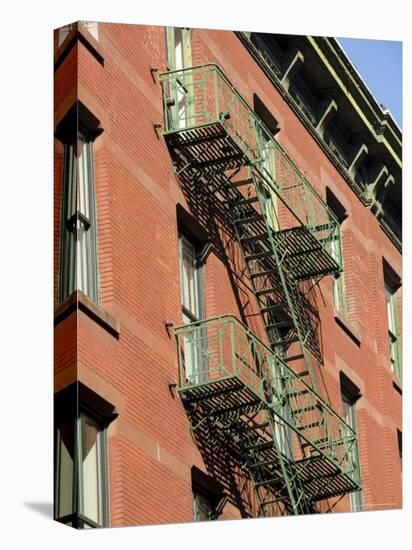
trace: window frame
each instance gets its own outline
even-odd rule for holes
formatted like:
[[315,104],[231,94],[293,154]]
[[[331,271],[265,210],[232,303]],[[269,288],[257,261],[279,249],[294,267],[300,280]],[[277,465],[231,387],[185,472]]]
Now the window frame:
[[348,313],[345,276],[345,263],[344,250],[342,236],[342,232],[343,224],[348,217],[347,210],[335,195],[331,189],[327,186],[326,191],[326,202],[329,209],[339,223],[339,230],[333,234],[330,243],[330,252],[331,256],[342,269],[342,271],[332,276],[333,305],[336,312],[343,316],[346,320]]
[[347,305],[344,272],[344,259],[341,232],[342,223],[339,219],[340,227],[340,231],[333,235],[331,239],[331,255],[338,265],[342,267],[342,272],[334,275],[332,279],[333,289],[333,299],[334,309],[346,318],[347,316]]
[[400,338],[398,316],[398,301],[397,292],[400,285],[396,285],[391,279],[385,271],[384,276],[384,287],[386,311],[387,318],[388,332],[389,358],[391,371],[396,378],[401,381],[402,379],[402,355],[400,347]]
[[[192,522],[209,521],[213,521],[218,519],[222,512],[227,500],[223,485],[215,479],[204,472],[195,466],[192,466],[191,470],[192,488],[192,508],[193,512],[192,517]],[[200,511],[196,509],[197,497],[205,499],[210,506],[207,519],[196,518],[196,514]]]
[[[54,484],[54,519],[60,522],[79,529],[84,528],[96,528],[109,526],[109,491],[107,427],[118,415],[114,407],[101,397],[81,383],[74,383],[67,388],[55,395],[55,405]],[[83,469],[82,444],[83,428],[82,419],[86,416],[97,426],[96,451],[98,453],[96,474],[98,487],[98,502],[100,521],[96,521],[85,514],[84,501]],[[60,462],[60,428],[61,424],[72,425],[73,429],[73,445],[71,501],[71,513],[60,516],[59,509],[61,490],[59,466]]]
[[[342,416],[345,421],[354,432],[358,435],[357,408],[356,404],[360,396],[358,389],[356,394],[348,388],[342,385],[342,374],[341,376],[341,397],[343,414]],[[352,512],[359,512],[364,510],[363,493],[361,489],[357,491],[353,491],[348,495],[350,506]],[[347,378],[343,376],[344,379]]]
[[[194,104],[194,88],[193,75],[190,72],[186,73],[181,73],[180,79],[176,79],[170,86],[168,93],[172,101],[167,111],[168,126],[173,127],[177,120],[177,128],[182,129],[189,125],[195,113]],[[177,27],[165,26],[166,65],[167,71],[181,71],[188,69],[192,66],[191,29],[186,27]],[[180,44],[180,50],[177,55],[177,44]],[[177,33],[180,33],[180,39],[177,43]]]
[[[180,228],[179,233],[179,260],[180,296],[182,311],[182,319],[184,323],[195,323],[202,320],[205,316],[204,275],[204,260],[202,257],[202,252],[205,246],[201,246],[197,240],[190,236],[187,232]],[[185,347],[189,346],[189,354],[186,353],[190,360],[185,360],[185,374],[187,381],[191,380],[195,384],[206,380],[208,375],[208,366],[202,351],[205,343],[204,338],[205,337],[203,328],[196,329],[196,337],[194,342],[185,337]],[[189,309],[185,303],[184,273],[183,252],[185,243],[192,248],[194,261],[193,265],[195,282],[195,290],[196,294],[195,298],[198,308],[197,314]]]
[[[59,257],[57,301],[62,303],[77,290],[81,291],[97,304],[99,303],[99,262],[97,236],[97,220],[96,189],[94,171],[93,144],[96,138],[102,134],[103,130],[100,126],[100,122],[82,102],[76,101],[56,127],[55,137],[63,144],[64,151],[60,213]],[[87,283],[87,288],[79,288],[77,277],[80,259],[76,251],[78,239],[76,233],[82,230],[85,237],[82,251],[88,258],[84,272]],[[80,191],[79,187],[81,178],[79,171],[81,167],[79,160],[80,152],[82,148],[82,159],[86,164],[86,170],[82,171],[84,185],[82,185],[83,192],[87,187],[87,193],[82,192],[83,198],[87,195],[89,217],[81,211]],[[67,212],[69,191],[72,196],[70,216]],[[66,169],[71,166],[71,171]],[[72,238],[71,248],[69,245]],[[74,237],[67,234],[72,233]]]
[[96,196],[94,170],[93,147],[92,140],[84,133],[79,130],[75,144],[68,142],[64,144],[63,179],[61,206],[59,276],[58,297],[60,304],[77,290],[81,291],[93,301],[99,304],[99,281],[98,258]]
[[[204,264],[201,258],[201,248],[198,244],[195,239],[191,238],[183,231],[179,231],[179,271],[180,277],[181,297],[182,311],[183,315],[189,318],[191,322],[196,322],[202,320],[204,317],[204,308],[205,304],[204,295]],[[195,299],[198,305],[198,314],[190,310],[184,303],[183,270],[183,250],[184,242],[193,248],[195,261],[193,265],[195,282],[195,290],[196,294]]]

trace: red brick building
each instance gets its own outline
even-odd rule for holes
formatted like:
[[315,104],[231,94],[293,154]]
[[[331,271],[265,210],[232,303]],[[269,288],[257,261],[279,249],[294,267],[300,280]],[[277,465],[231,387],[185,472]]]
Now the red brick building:
[[389,113],[380,107],[334,38],[81,22],[55,31],[55,427],[55,518],[78,528],[360,510],[401,508],[402,400],[401,363],[401,166],[402,134]]

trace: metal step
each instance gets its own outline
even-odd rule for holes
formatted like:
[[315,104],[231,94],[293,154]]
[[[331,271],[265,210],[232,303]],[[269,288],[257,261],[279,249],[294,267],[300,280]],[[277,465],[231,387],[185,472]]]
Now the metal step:
[[316,405],[312,405],[310,406],[302,407],[298,409],[292,409],[292,414],[299,414],[303,412],[307,412],[318,409],[317,408]]
[[287,302],[280,302],[280,303],[269,306],[260,309],[261,313],[266,313],[272,311],[281,309],[282,311],[285,307],[289,307],[288,306]]
[[304,425],[298,426],[299,431],[300,430],[304,430],[309,429],[323,425],[323,422],[321,421],[316,421],[318,422],[314,422]]
[[[298,354],[293,356],[283,358],[285,359],[283,360],[288,363],[293,361],[298,360],[304,359],[304,355],[302,354]],[[305,376],[308,376],[309,374],[309,373],[307,370]],[[303,378],[303,375],[302,376]]]
[[329,443],[330,445],[330,441],[329,438],[325,437],[327,438],[322,438],[317,441],[312,442],[310,443],[306,442],[306,441],[302,443],[302,447],[306,448],[307,447],[313,447],[313,443],[314,444],[322,448],[328,446]]
[[234,220],[235,223],[240,224],[244,224],[251,223],[256,221],[260,221],[263,219],[263,215],[259,214],[249,217],[243,218],[241,218]]
[[286,396],[289,397],[296,396],[305,395],[309,393],[310,393],[311,389],[310,391],[309,388],[305,388],[304,390],[291,392],[287,393]]
[[258,197],[254,196],[255,197],[244,198],[235,202],[231,203],[231,207],[236,207],[251,204],[252,204],[259,201]]
[[241,180],[234,182],[235,181],[230,181],[230,183],[228,183],[226,187],[228,188],[237,187],[241,187],[245,185],[249,185],[253,183],[253,178],[249,178],[245,180]]
[[272,448],[274,444],[273,445],[273,441],[268,442],[262,443],[261,443],[247,447],[244,448],[248,451],[260,450],[264,450]]
[[262,296],[268,294],[270,294],[276,292],[276,289],[273,287],[262,290],[256,291],[255,294],[257,296]]
[[274,269],[270,269],[272,270],[265,270],[257,273],[253,273],[250,275],[252,279],[253,279],[264,276],[272,275],[276,273],[278,271]]
[[280,321],[277,323],[271,323],[268,325],[265,326],[266,330],[270,330],[276,328],[276,329],[281,328],[293,328],[293,327],[290,322],[291,321]]
[[299,340],[298,336],[295,336],[292,338],[283,339],[277,342],[273,342],[271,343],[271,347],[276,347],[288,345],[295,342]]
[[251,432],[260,429],[264,429],[270,426],[270,424],[269,422],[265,422],[261,424],[257,424],[253,426],[249,426],[243,429],[242,431],[245,432]]
[[260,252],[255,254],[247,255],[245,257],[245,261],[249,261],[263,258],[271,256],[273,256],[273,252],[271,251],[267,251],[263,252]]
[[285,500],[285,497],[278,497],[280,498],[272,499],[271,499],[267,501],[262,502],[261,506],[266,506],[275,503],[280,502]]
[[246,243],[259,241],[260,240],[268,239],[268,237],[267,233],[263,233],[265,234],[259,234],[251,236],[243,237],[239,240],[243,243],[246,242]]
[[264,467],[265,467],[271,464],[273,465],[277,465],[279,461],[275,459],[270,459],[272,460],[261,461],[263,462],[256,463],[249,465],[249,469],[254,470]]
[[265,326],[266,330],[276,329],[283,328],[292,328],[292,326],[290,322],[284,321],[283,321],[276,323],[272,323]]
[[257,482],[254,483],[255,487],[265,486],[266,485],[270,485],[274,483],[279,481],[279,477],[275,478],[272,478],[268,480]]

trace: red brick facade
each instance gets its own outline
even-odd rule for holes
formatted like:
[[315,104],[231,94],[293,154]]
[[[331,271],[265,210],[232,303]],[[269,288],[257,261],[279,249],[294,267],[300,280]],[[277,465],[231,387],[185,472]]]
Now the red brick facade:
[[[55,70],[55,122],[56,128],[76,99],[80,101],[97,117],[104,131],[94,142],[94,174],[97,207],[99,302],[94,317],[85,306],[57,318],[55,330],[55,389],[56,393],[77,379],[115,406],[119,416],[108,428],[108,463],[110,496],[110,525],[117,526],[192,521],[191,466],[206,471],[202,457],[191,436],[187,415],[173,385],[178,375],[176,344],[164,324],[182,322],[179,269],[177,203],[190,210],[174,172],[172,161],[164,139],[154,126],[163,122],[162,96],[157,74],[166,71],[165,27],[109,24],[99,24],[99,41],[87,37],[105,61],[101,62],[84,40],[78,39]],[[402,429],[401,391],[390,367],[384,286],[383,257],[399,276],[402,269],[400,252],[383,231],[376,217],[360,200],[233,32],[193,29],[192,34],[192,64],[217,63],[250,105],[256,92],[279,123],[277,139],[324,199],[328,187],[347,211],[342,231],[347,309],[347,319],[339,320],[333,306],[332,276],[323,278],[314,294],[320,312],[323,352],[322,383],[334,409],[342,415],[340,372],[358,386],[361,396],[356,405],[364,510],[401,508],[401,469],[396,431]],[[225,313],[246,314],[250,328],[264,340],[256,305],[244,279],[230,279],[236,269],[213,250],[206,260],[205,275],[206,318]],[[55,138],[55,282],[58,278],[60,210],[63,155],[62,143]],[[221,518],[242,517],[234,504],[226,504]],[[334,511],[348,511],[347,496],[338,503]],[[237,247],[223,235],[225,245],[238,257]],[[68,45],[65,41],[58,49],[56,32],[56,61]]]

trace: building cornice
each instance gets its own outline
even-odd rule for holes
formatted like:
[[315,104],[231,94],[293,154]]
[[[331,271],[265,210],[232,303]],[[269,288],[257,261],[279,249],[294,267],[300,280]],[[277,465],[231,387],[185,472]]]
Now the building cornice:
[[[305,38],[319,60],[329,72],[335,81],[337,93],[343,94],[362,121],[366,131],[370,137],[371,141],[381,144],[385,149],[385,153],[397,168],[401,171],[402,134],[390,114],[383,111],[335,39],[331,38],[313,37],[299,37]],[[372,207],[376,202],[375,198],[371,196],[371,186],[361,187],[355,180],[353,166],[345,166],[339,157],[324,139],[324,127],[318,121],[315,125],[299,104],[289,92],[289,85],[285,86],[282,77],[259,48],[254,45],[248,32],[236,32],[236,34],[295,114],[365,207]],[[403,250],[401,241],[381,218],[380,222],[387,235],[399,251]],[[335,105],[330,101],[320,118],[321,122],[327,110]],[[360,141],[357,155],[364,147],[367,154],[367,147]]]

